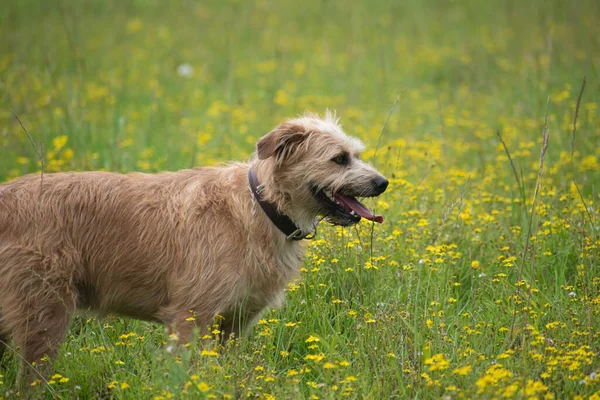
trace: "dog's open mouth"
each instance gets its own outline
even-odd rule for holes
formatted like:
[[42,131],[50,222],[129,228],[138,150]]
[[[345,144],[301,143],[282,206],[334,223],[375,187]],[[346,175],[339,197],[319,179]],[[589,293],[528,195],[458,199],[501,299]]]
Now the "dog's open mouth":
[[356,224],[363,218],[376,222],[382,223],[384,219],[382,215],[376,215],[355,197],[351,195],[342,193],[333,193],[328,188],[320,190],[312,189],[316,198],[321,204],[323,208],[323,213],[328,220],[334,224],[344,226]]

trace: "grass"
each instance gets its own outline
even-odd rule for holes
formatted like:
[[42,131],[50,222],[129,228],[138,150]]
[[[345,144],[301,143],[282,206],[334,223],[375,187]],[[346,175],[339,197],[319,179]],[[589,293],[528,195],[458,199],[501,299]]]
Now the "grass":
[[[600,178],[600,116],[599,112],[600,8],[597,2],[425,1],[387,2],[285,1],[171,1],[168,7],[158,0],[57,2],[23,1],[5,3],[0,18],[0,182],[40,170],[39,154],[43,154],[45,171],[103,169],[122,172],[172,170],[248,157],[256,140],[285,118],[309,110],[337,109],[347,133],[363,138],[370,150],[364,155],[392,180],[389,191],[370,205],[387,218],[381,226],[363,222],[354,230],[321,226],[305,260],[300,281],[290,284],[285,307],[268,312],[247,336],[222,348],[204,348],[194,345],[174,356],[164,350],[169,339],[161,326],[129,319],[77,316],[54,365],[55,375],[29,389],[31,397],[64,398],[389,398],[600,398]],[[0,397],[13,397],[19,356],[11,352],[0,364]],[[33,147],[13,113],[17,115],[37,146]],[[545,131],[550,137],[543,153]]]

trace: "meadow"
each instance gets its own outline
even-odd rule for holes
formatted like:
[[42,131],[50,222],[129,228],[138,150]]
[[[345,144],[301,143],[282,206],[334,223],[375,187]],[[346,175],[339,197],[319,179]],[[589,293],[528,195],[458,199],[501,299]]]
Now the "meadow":
[[249,158],[257,140],[284,119],[308,111],[336,110],[346,133],[362,138],[368,149],[362,156],[390,178],[390,189],[368,205],[386,218],[380,226],[363,220],[356,228],[343,229],[321,224],[303,265],[301,279],[289,285],[285,306],[267,313],[247,336],[221,347],[192,344],[173,355],[164,350],[170,339],[160,325],[115,317],[77,316],[55,362],[53,375],[36,381],[25,393],[14,392],[19,358],[10,350],[0,362],[0,398],[113,398],[117,399],[232,398],[454,398],[600,399],[600,44],[600,2],[407,0],[403,2],[312,0],[302,2],[280,1],[101,0],[69,1],[3,0],[0,16],[0,182],[42,171],[93,170],[158,172]]

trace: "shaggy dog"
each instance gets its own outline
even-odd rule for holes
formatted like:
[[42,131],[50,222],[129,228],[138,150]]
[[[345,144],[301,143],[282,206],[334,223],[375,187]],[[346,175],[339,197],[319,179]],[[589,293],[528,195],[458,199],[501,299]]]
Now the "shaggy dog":
[[217,314],[223,316],[222,329],[225,337],[237,336],[268,307],[275,307],[281,303],[286,285],[297,275],[305,251],[304,238],[314,231],[317,216],[323,216],[333,224],[345,226],[356,224],[362,217],[382,223],[383,219],[370,211],[355,198],[377,196],[386,190],[388,181],[373,168],[358,158],[363,146],[360,141],[345,135],[333,115],[328,113],[323,119],[311,114],[287,121],[259,140],[254,158],[249,162],[155,174],[88,172],[29,175],[0,185],[0,354],[11,336],[28,364],[46,355],[52,356],[65,336],[71,314],[78,308],[93,310],[101,314],[111,313],[164,323],[184,341],[189,340],[194,327],[205,329]]

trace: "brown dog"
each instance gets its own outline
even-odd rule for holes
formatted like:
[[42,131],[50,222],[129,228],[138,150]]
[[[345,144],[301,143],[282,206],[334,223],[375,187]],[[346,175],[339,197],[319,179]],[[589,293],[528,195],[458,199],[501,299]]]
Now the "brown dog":
[[[324,120],[310,114],[285,122],[258,141],[256,155],[249,163],[235,163],[219,168],[210,167],[155,174],[134,173],[125,175],[102,172],[61,173],[25,176],[0,186],[0,339],[5,344],[12,335],[28,363],[54,353],[65,336],[71,314],[78,308],[93,310],[101,314],[112,313],[165,323],[184,341],[189,339],[193,327],[206,328],[217,314],[225,316],[221,326],[225,336],[238,335],[267,308],[280,305],[286,284],[295,277],[301,264],[305,248],[302,239],[314,230],[316,215],[324,216],[332,223],[345,226],[357,223],[363,217],[382,223],[383,218],[373,214],[355,198],[375,196],[385,191],[389,182],[374,169],[358,159],[363,144],[344,134],[334,117],[328,113]],[[196,315],[191,322],[190,310]]]

